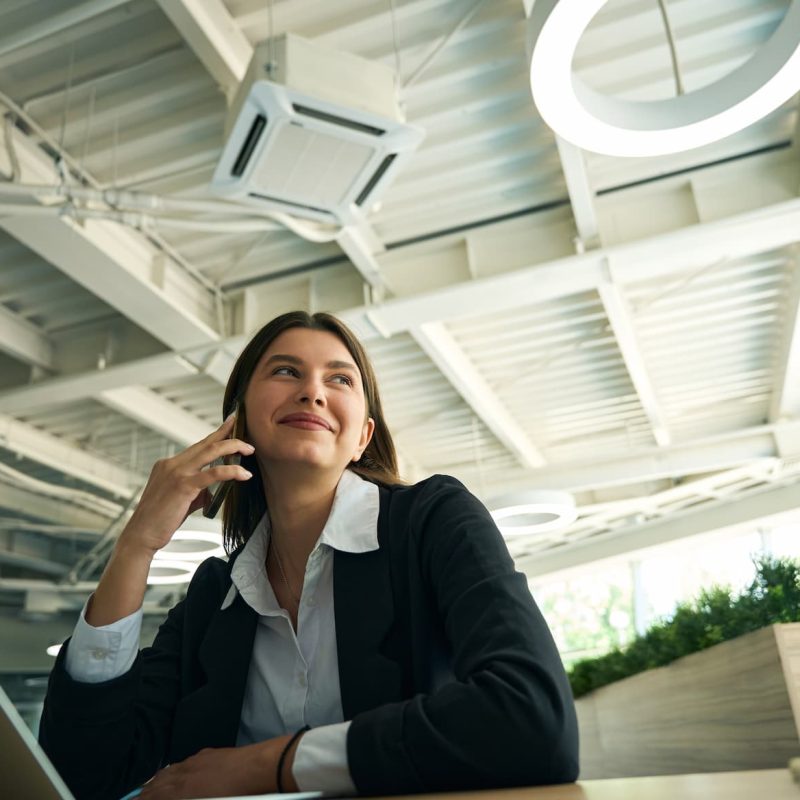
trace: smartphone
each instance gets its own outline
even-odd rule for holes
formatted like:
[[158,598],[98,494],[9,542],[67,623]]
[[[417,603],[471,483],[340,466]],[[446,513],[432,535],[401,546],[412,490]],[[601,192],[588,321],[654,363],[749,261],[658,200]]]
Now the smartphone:
[[[208,518],[214,518],[218,512],[233,483],[233,479],[214,483],[208,487],[208,493],[203,508],[203,515]],[[230,437],[236,439],[244,439],[244,418],[239,412],[239,405],[237,404],[233,412],[235,416]],[[218,458],[208,466],[213,467],[224,465],[239,465],[241,461],[241,453],[234,454]]]

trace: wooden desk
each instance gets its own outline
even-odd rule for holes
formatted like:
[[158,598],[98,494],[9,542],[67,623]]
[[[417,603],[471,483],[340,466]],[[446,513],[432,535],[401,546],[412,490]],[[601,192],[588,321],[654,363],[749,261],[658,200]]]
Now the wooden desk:
[[[414,795],[413,800],[525,800],[800,800],[800,786],[794,783],[788,769],[644,777],[580,781],[576,784],[556,786],[457,793]],[[384,800],[400,800],[396,797]]]

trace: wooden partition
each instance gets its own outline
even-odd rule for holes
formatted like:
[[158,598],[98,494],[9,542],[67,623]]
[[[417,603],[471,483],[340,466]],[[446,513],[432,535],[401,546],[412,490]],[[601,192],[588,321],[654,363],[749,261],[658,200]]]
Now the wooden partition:
[[581,738],[581,779],[777,768],[785,766],[791,757],[800,756],[800,623],[771,626],[680,659],[667,666],[636,675],[592,692],[576,701]]

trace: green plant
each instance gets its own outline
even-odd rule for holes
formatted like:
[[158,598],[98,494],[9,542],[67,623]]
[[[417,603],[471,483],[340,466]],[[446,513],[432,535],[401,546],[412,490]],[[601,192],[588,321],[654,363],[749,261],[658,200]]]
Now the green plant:
[[665,665],[684,655],[701,650],[751,631],[776,623],[800,621],[800,563],[788,558],[766,558],[756,559],[756,575],[751,584],[735,597],[728,587],[713,587],[703,591],[695,601],[678,605],[671,618],[658,622],[624,648],[616,648],[602,656],[576,662],[568,674],[575,698],[605,685],[645,670]]

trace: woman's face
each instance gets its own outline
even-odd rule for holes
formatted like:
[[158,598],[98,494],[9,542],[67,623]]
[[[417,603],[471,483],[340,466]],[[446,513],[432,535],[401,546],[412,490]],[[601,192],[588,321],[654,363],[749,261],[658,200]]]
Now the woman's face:
[[[374,420],[366,418],[366,405],[360,372],[344,343],[331,332],[292,327],[277,336],[262,356],[252,376],[244,397],[249,441],[255,446],[259,465],[273,469],[287,462],[302,462],[322,468],[343,471],[350,462],[358,459],[370,440],[374,429]],[[318,421],[303,419],[303,415],[313,415]]]

